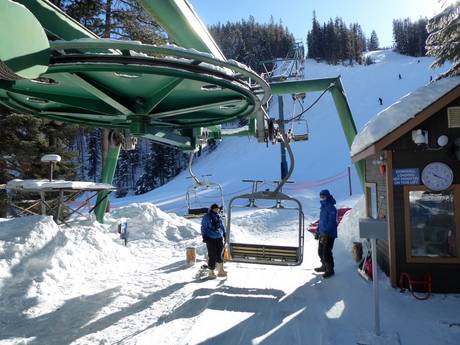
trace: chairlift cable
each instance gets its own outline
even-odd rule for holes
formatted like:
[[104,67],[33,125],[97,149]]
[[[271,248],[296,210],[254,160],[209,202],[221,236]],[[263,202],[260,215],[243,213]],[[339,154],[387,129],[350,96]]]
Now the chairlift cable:
[[327,88],[326,88],[314,102],[309,106],[297,115],[293,117],[290,119],[285,120],[285,123],[289,123],[288,122],[297,120],[301,118],[303,114],[304,114],[307,112],[316,105],[325,93],[335,86],[336,85],[332,84]]

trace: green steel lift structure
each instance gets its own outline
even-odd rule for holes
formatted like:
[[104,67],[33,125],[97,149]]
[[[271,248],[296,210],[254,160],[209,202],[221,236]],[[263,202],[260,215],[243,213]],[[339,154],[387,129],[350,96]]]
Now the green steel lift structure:
[[[112,183],[121,146],[129,137],[141,137],[192,152],[205,138],[221,138],[221,124],[240,118],[249,119],[249,130],[253,135],[264,121],[261,109],[272,95],[322,91],[328,89],[333,98],[349,146],[357,132],[340,78],[267,83],[261,76],[243,64],[226,59],[202,22],[186,0],[137,0],[147,12],[164,28],[174,45],[148,45],[139,42],[101,39],[67,15],[47,0],[0,0],[0,103],[14,111],[59,121],[114,130],[102,174],[102,183]],[[96,212],[97,218],[101,223],[108,201],[107,195],[100,194]],[[358,162],[357,171],[362,181],[364,168]]]

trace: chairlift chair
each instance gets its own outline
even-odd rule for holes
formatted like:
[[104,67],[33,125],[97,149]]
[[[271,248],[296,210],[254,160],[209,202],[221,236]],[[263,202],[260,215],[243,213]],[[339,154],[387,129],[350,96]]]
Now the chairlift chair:
[[292,108],[292,116],[289,121],[291,125],[286,134],[287,138],[288,138],[289,142],[293,142],[304,141],[309,140],[309,129],[307,120],[299,116],[295,116],[295,108],[296,102],[300,102],[299,103],[303,109],[302,104],[300,100],[305,98],[305,93],[300,93],[298,94],[292,94],[293,105]]
[[208,212],[208,206],[204,207],[199,203],[199,208],[192,204],[192,196],[195,196],[195,199],[198,198],[198,194],[201,192],[214,190],[218,192],[221,205],[223,211],[224,203],[224,198],[223,189],[220,184],[208,181],[207,177],[212,175],[202,175],[206,177],[205,181],[195,182],[187,188],[186,196],[186,201],[187,213],[184,218],[195,218],[200,217],[204,215]]
[[297,119],[291,121],[291,127],[288,129],[287,136],[290,142],[306,141],[309,140],[309,131],[308,124],[307,120],[303,119]]
[[194,195],[196,199],[199,193],[205,191],[209,191],[214,190],[218,192],[221,205],[221,212],[223,212],[224,204],[224,195],[222,186],[218,183],[210,182],[208,178],[213,175],[202,175],[203,179],[199,180],[192,170],[192,164],[194,153],[192,152],[190,156],[188,169],[190,176],[193,180],[193,184],[187,188],[186,195],[185,194],[187,212],[184,218],[195,218],[200,217],[204,215],[208,212],[208,207],[203,207],[202,205],[198,205],[201,207],[192,207],[192,200],[191,196]]
[[[298,200],[278,191],[260,191],[258,192],[245,194],[237,196],[231,199],[228,208],[227,221],[227,228],[228,248],[230,256],[230,260],[234,262],[250,263],[274,265],[285,266],[294,266],[299,265],[303,262],[304,242],[304,215],[301,204]],[[253,209],[273,209],[275,206],[267,207],[258,206],[257,201],[262,201],[273,200],[276,206],[283,202],[295,205],[290,207],[286,206],[276,208],[282,211],[297,211],[298,221],[298,226],[295,230],[297,234],[297,245],[293,246],[242,243],[233,241],[232,234],[232,216],[236,210]],[[239,199],[242,203],[236,203]],[[246,203],[249,199],[249,204]]]

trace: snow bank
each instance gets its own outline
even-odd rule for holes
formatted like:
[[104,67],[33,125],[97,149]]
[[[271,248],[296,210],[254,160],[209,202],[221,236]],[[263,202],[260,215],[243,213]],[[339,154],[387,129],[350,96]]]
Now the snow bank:
[[460,77],[452,77],[433,82],[406,95],[389,107],[379,113],[367,123],[359,134],[355,138],[351,148],[351,156],[355,155],[379,140],[389,133],[409,120],[447,93],[460,85]]
[[199,227],[197,224],[187,220],[174,214],[164,212],[151,203],[136,203],[113,210],[108,218],[108,222],[112,225],[112,229],[116,227],[120,219],[127,219],[128,223],[129,238],[134,240],[145,239],[154,240],[161,243],[170,242],[177,242],[196,238],[200,236]]
[[14,219],[2,223],[0,234],[0,310],[8,306],[4,312],[8,312],[13,319],[22,315],[35,316],[53,310],[66,300],[97,291],[105,282],[110,280],[112,275],[122,272],[126,267],[127,258],[129,253],[116,240],[116,234],[109,232],[107,227],[96,223],[87,225],[78,225],[71,228],[59,227],[51,217],[33,216]]
[[365,200],[363,195],[361,198],[357,199],[355,205],[352,205],[352,210],[346,213],[343,218],[338,228],[339,240],[343,243],[346,248],[351,250],[353,242],[356,242],[360,240],[359,235],[359,219],[365,217]]
[[108,219],[108,223],[103,225],[96,222],[82,222],[71,227],[58,226],[51,217],[33,216],[13,219],[0,223],[0,313],[12,321],[23,316],[34,317],[56,310],[67,300],[97,293],[108,286],[117,286],[120,279],[131,271],[139,253],[130,246],[125,247],[119,239],[116,226],[121,218],[128,218],[129,240],[141,239],[147,241],[144,247],[164,249],[175,245],[179,242],[196,239],[195,243],[202,242],[198,230],[198,225],[182,218],[162,212],[152,204],[135,204],[115,210]]

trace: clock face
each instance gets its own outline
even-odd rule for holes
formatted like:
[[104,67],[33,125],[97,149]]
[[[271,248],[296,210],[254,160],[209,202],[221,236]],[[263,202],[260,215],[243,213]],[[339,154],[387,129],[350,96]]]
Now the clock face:
[[443,163],[439,162],[434,162],[429,164],[423,169],[421,178],[424,185],[430,189],[434,191],[440,191],[448,189],[451,185],[453,181],[453,173],[451,168],[447,165]]

